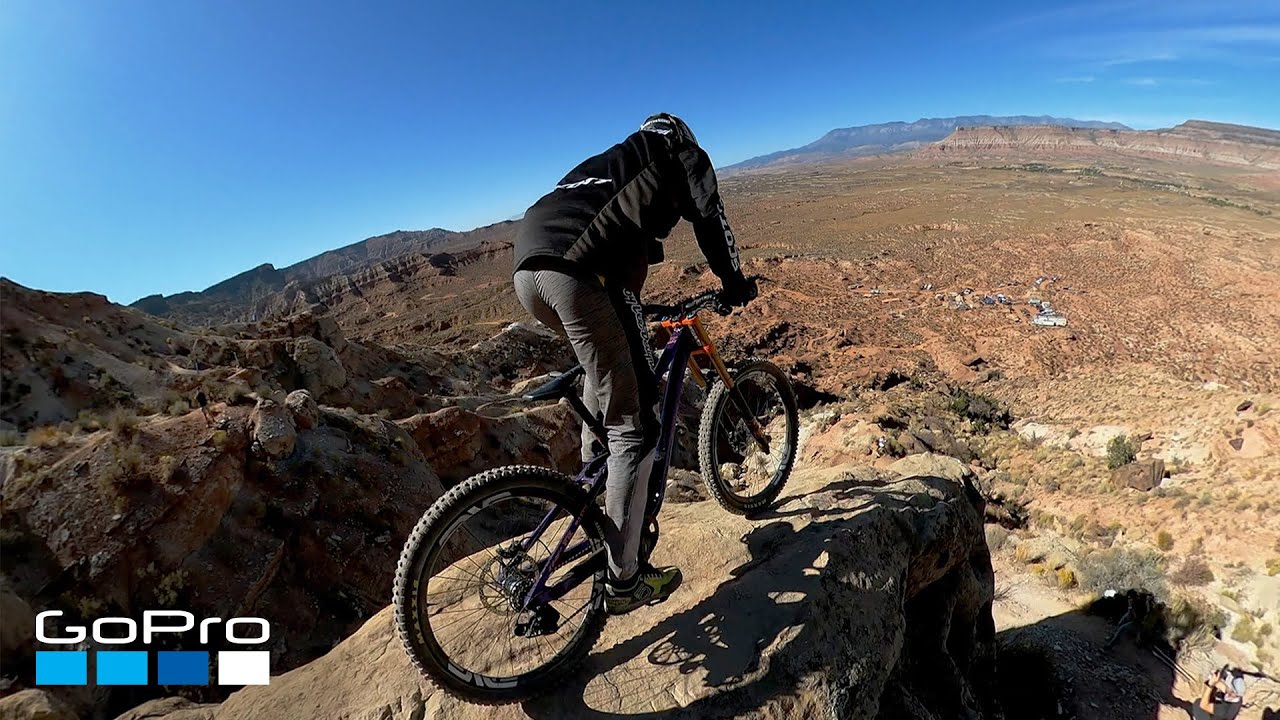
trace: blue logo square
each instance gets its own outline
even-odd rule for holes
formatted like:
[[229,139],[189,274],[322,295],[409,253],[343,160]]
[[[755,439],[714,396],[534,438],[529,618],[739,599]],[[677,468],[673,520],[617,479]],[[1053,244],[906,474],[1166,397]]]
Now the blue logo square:
[[209,653],[205,651],[158,651],[157,656],[157,684],[162,685],[207,685],[209,681]]
[[99,651],[96,657],[98,685],[148,685],[148,653],[144,651]]
[[36,651],[36,685],[87,685],[87,653],[83,651]]

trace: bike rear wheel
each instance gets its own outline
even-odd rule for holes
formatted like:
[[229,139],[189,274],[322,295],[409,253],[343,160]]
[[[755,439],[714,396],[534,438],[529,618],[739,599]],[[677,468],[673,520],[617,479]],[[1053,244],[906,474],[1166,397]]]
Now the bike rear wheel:
[[[604,624],[604,518],[582,489],[565,476],[542,467],[509,466],[481,473],[456,486],[435,502],[410,534],[398,562],[393,601],[398,632],[409,656],[423,674],[445,690],[474,702],[496,704],[532,698],[566,676],[585,658],[598,639]],[[573,519],[580,518],[580,525],[568,545],[581,548],[572,558],[562,559],[545,583],[550,587],[576,569],[584,579],[560,598],[529,608],[523,601]],[[550,515],[551,521],[528,547],[521,546]]]
[[[796,460],[798,433],[798,408],[790,380],[780,368],[766,360],[753,360],[734,373],[733,391],[718,380],[708,394],[699,428],[699,462],[703,481],[712,497],[726,510],[741,515],[764,508],[774,501],[785,486]],[[749,418],[753,420],[766,442],[762,444],[753,431]]]

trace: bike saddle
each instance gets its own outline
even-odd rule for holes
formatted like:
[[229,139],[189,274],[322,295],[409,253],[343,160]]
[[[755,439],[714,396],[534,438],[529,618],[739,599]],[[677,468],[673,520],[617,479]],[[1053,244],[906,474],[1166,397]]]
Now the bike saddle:
[[525,394],[523,399],[533,401],[551,399],[557,399],[568,396],[573,390],[575,380],[585,372],[582,366],[578,365],[560,374],[552,380]]

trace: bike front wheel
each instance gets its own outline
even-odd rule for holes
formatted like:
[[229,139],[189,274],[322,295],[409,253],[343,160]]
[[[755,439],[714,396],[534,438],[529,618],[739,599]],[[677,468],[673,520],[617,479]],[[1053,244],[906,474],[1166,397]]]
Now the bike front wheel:
[[707,396],[699,427],[699,461],[702,478],[711,496],[726,510],[742,515],[767,507],[778,497],[788,479],[796,461],[798,434],[798,409],[793,389],[785,373],[773,363],[763,360],[753,360],[734,373],[732,390],[718,379]]
[[[431,506],[409,536],[398,563],[393,600],[397,630],[410,658],[423,674],[445,690],[473,702],[488,704],[514,702],[536,696],[561,680],[585,658],[598,639],[604,625],[604,529],[602,513],[570,478],[543,467],[511,466],[483,472],[454,487]],[[528,597],[556,584],[569,588],[554,599],[530,603]],[[562,550],[558,561],[551,561],[559,546]]]

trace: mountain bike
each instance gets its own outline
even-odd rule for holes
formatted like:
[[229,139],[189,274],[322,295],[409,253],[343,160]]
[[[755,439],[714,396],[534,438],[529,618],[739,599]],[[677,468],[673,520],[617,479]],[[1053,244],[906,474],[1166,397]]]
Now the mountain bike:
[[[545,467],[521,465],[502,467],[479,473],[449,490],[430,507],[410,534],[399,560],[394,586],[395,622],[407,653],[420,671],[443,689],[473,702],[496,704],[532,698],[564,678],[589,654],[605,624],[604,590],[607,571],[605,533],[615,531],[601,506],[606,477],[607,451],[587,462],[574,479]],[[665,494],[686,372],[704,389],[713,375],[698,425],[700,475],[711,496],[727,511],[744,515],[769,506],[784,488],[796,459],[798,420],[796,399],[788,376],[773,363],[755,359],[730,372],[697,315],[704,308],[728,315],[730,311],[712,291],[672,305],[645,305],[645,315],[656,318],[669,336],[655,369],[661,401],[661,427],[649,484],[640,556],[646,562],[658,541],[658,516]],[[585,372],[579,365],[523,396],[522,401],[565,401],[603,443],[605,427],[589,413],[573,386]]]

